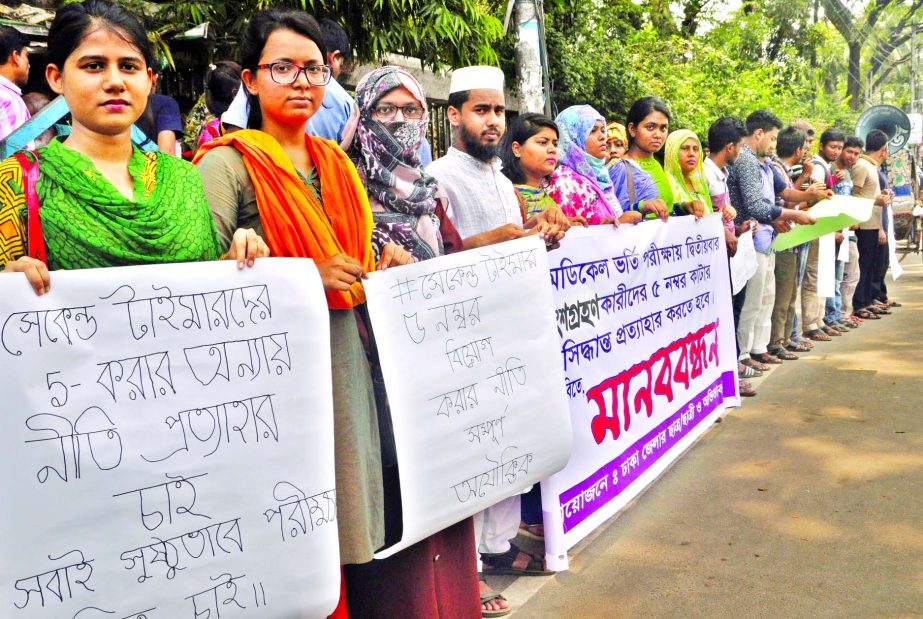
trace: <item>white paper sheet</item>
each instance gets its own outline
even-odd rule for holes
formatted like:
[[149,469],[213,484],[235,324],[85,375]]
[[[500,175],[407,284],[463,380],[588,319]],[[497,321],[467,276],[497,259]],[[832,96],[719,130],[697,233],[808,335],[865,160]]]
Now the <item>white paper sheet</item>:
[[749,231],[738,237],[737,251],[730,261],[731,276],[732,284],[732,294],[736,295],[744,288],[751,277],[756,273],[757,267],[757,262],[756,251],[754,245],[752,232]]
[[620,227],[598,226],[569,232],[559,249],[549,253],[561,344],[559,362],[563,365],[573,428],[573,456],[565,469],[542,482],[546,560],[551,569],[567,569],[567,551],[622,508],[648,485],[724,412],[726,405],[737,405],[736,344],[725,241],[720,215],[711,214],[698,223],[690,216]]
[[546,250],[542,241],[534,236],[371,274],[364,285],[391,408],[399,464],[403,513],[403,539],[377,556],[385,557],[524,489],[564,467],[571,450],[570,420],[559,358],[560,346],[556,332]]
[[837,254],[837,261],[845,263],[849,261],[849,242],[850,228],[844,228],[841,232],[843,239],[839,247]]
[[835,268],[836,264],[835,234],[832,233],[819,237],[818,254],[817,279],[817,296],[821,298],[833,297],[835,293]]
[[885,209],[886,215],[889,223],[888,228],[887,237],[889,253],[889,271],[892,277],[892,281],[896,281],[903,274],[903,268],[898,258],[896,251],[896,241],[894,233],[894,226],[893,207]]
[[151,619],[190,617],[324,617],[335,607],[339,590],[328,313],[317,270],[308,260],[260,259],[253,269],[238,270],[232,261],[52,272],[50,293],[38,298],[21,274],[0,275],[0,381],[4,396],[4,431],[0,437],[0,478],[5,499],[0,518],[2,556],[0,606],[3,617],[104,619],[145,616]]

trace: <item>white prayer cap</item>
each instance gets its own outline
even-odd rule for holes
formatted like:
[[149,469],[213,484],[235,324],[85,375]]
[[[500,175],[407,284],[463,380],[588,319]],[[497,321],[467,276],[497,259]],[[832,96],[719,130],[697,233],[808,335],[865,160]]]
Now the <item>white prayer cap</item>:
[[503,92],[504,80],[504,75],[501,69],[491,66],[471,66],[457,69],[452,73],[449,93],[453,93],[478,89],[488,89]]

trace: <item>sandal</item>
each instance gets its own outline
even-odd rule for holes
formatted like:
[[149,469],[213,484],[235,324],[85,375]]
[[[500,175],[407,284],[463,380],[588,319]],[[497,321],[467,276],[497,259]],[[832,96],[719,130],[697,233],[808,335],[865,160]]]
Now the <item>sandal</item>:
[[[492,618],[505,616],[509,614],[512,609],[508,604],[506,608],[498,609],[487,609],[483,608],[484,604],[495,601],[505,602],[509,601],[501,594],[491,589],[490,591],[480,593],[480,602],[482,606],[482,617],[487,618]],[[479,582],[484,582],[486,585],[486,580],[481,576],[479,574]]]
[[770,370],[769,366],[764,364],[757,361],[751,357],[750,359],[746,359],[740,362],[744,365],[754,369],[762,373]]
[[512,544],[510,548],[506,553],[492,554],[481,553],[481,558],[483,565],[483,573],[494,575],[538,576],[552,575],[556,572],[546,570],[543,560],[538,559]]
[[880,317],[876,314],[867,309],[862,309],[855,312],[855,316],[863,320],[880,320]]
[[763,373],[759,371],[754,368],[739,362],[738,367],[738,377],[741,379],[762,377]]
[[839,324],[843,325],[849,329],[855,329],[859,327],[859,323],[845,317]]
[[881,306],[869,306],[868,310],[875,314],[884,315],[889,315],[893,313],[885,308]]
[[772,355],[778,358],[783,361],[798,360],[799,356],[788,351],[781,347],[773,349],[769,351]]
[[887,306],[890,307],[897,308],[902,307],[902,304],[896,301],[892,300],[887,302]]
[[767,352],[763,353],[755,354],[751,353],[751,358],[756,361],[760,363],[769,364],[780,364],[783,362],[782,359]]
[[739,382],[739,393],[741,397],[755,397],[756,393],[749,381],[741,379]]
[[831,337],[819,329],[817,329],[804,333],[804,336],[809,339],[815,341],[831,341]]
[[788,351],[795,352],[810,352],[812,349],[807,342],[796,342],[792,340],[785,347]]
[[521,521],[518,534],[525,538],[542,542],[544,541],[544,528],[542,523],[534,524],[528,524]]
[[849,329],[846,325],[838,322],[828,325],[828,327],[840,333],[848,333]]
[[839,337],[843,334],[833,328],[828,326],[825,326],[818,329],[827,335],[833,337]]

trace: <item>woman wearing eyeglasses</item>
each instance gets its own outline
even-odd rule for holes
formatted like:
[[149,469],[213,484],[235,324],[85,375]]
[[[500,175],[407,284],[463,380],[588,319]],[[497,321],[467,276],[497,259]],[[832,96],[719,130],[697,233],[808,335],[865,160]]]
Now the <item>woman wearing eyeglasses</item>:
[[228,244],[228,231],[247,223],[264,236],[274,256],[307,257],[315,261],[323,282],[330,311],[336,471],[340,557],[343,564],[367,563],[384,542],[384,517],[379,426],[370,370],[356,320],[365,321],[362,280],[367,272],[413,262],[411,254],[393,243],[383,244],[377,265],[372,247],[372,216],[365,190],[350,159],[334,142],[305,135],[305,125],[321,104],[331,71],[324,63],[323,37],[316,21],[305,12],[270,10],[257,14],[248,25],[242,38],[241,76],[249,97],[252,129],[238,131],[203,145],[196,158],[222,242]]
[[[358,83],[356,93],[359,121],[351,153],[367,192],[374,221],[372,243],[377,257],[388,243],[397,243],[419,261],[462,250],[461,238],[446,214],[447,198],[435,179],[424,172],[418,154],[425,137],[429,115],[422,86],[411,74],[396,66],[373,70]],[[473,521],[468,518],[386,559],[346,567],[349,614],[355,617],[416,617],[473,619],[481,617],[482,609],[479,600],[476,558],[471,550],[475,545]],[[392,497],[400,501],[396,456],[383,449],[386,514],[392,514]],[[379,371],[374,371],[375,385],[381,411],[387,411],[387,399]],[[388,425],[382,424],[383,446],[389,443],[386,433]]]

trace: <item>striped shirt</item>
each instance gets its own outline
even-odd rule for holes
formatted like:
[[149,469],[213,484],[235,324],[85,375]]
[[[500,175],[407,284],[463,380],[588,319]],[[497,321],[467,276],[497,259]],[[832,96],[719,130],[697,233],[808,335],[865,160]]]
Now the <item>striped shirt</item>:
[[7,78],[0,76],[0,140],[4,140],[18,128],[32,118],[22,98],[22,92],[20,88]]

